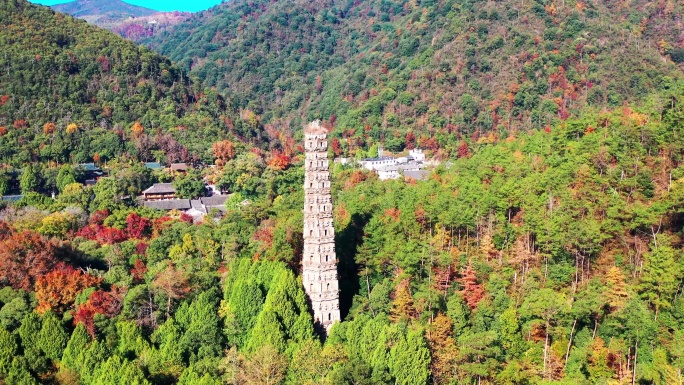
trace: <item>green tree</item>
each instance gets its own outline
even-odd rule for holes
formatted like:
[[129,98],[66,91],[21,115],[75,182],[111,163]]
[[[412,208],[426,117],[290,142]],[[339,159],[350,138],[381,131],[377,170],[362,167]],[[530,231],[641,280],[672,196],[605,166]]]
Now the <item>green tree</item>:
[[64,191],[64,188],[68,185],[76,182],[76,178],[74,168],[70,165],[63,165],[59,170],[56,180],[56,184],[58,189],[60,193]]
[[9,372],[12,361],[16,354],[18,349],[18,345],[14,336],[9,332],[3,328],[0,328],[0,373],[5,373]]
[[10,176],[5,170],[0,170],[0,196],[7,194],[9,192]]
[[169,318],[158,328],[154,332],[151,337],[151,341],[156,345],[157,349],[153,357],[157,363],[152,370],[159,373],[170,375],[179,375],[183,369],[183,358],[184,352],[180,344],[181,332],[178,325],[173,318]]
[[270,283],[264,306],[251,333],[251,337],[247,344],[247,348],[252,351],[256,351],[261,346],[267,344],[281,351],[285,350],[287,346],[292,346],[297,343],[303,342],[313,337],[313,323],[307,307],[306,298],[301,286],[292,273],[282,265],[273,263],[275,273]]
[[147,350],[149,347],[148,343],[142,335],[142,330],[132,321],[120,321],[116,323],[117,338],[118,342],[116,352],[123,357],[132,357],[141,355],[143,351]]
[[[34,385],[38,383],[32,376],[29,370],[29,366],[26,358],[22,356],[15,356],[9,369],[4,380],[8,384],[15,385]],[[0,377],[2,377],[3,373],[0,373]]]
[[35,312],[29,312],[23,319],[18,330],[21,341],[21,345],[23,349],[24,355],[32,370],[39,373],[44,371],[47,367],[48,363],[46,358],[41,351],[40,344],[40,335],[42,324],[40,316]]
[[176,315],[176,320],[185,330],[179,342],[182,349],[186,354],[197,357],[199,359],[211,357],[219,357],[221,352],[222,334],[219,326],[220,322],[218,315],[218,300],[216,290],[209,290],[202,293],[198,296],[189,304],[186,302],[178,311]]
[[9,330],[13,330],[20,326],[22,320],[32,309],[29,301],[28,294],[20,290],[14,291],[9,286],[0,290],[0,296],[2,291],[8,292],[8,297],[0,299],[4,304],[0,309],[0,327],[3,327]]
[[241,347],[245,342],[247,337],[254,326],[258,315],[263,306],[264,298],[259,285],[254,281],[252,276],[248,276],[243,278],[239,278],[232,286],[232,290],[226,308],[222,310],[226,313],[224,322],[225,326],[224,330],[229,342]]
[[520,331],[520,327],[515,306],[511,306],[504,311],[499,319],[500,338],[503,350],[508,357],[516,357],[521,353],[524,346],[524,342]]
[[222,383],[220,379],[214,377],[208,373],[202,373],[202,371],[198,371],[194,366],[190,366],[190,367],[183,371],[182,375],[178,378],[178,385],[221,385]]
[[173,184],[176,190],[176,195],[181,198],[189,199],[193,199],[204,196],[206,192],[204,182],[199,174],[199,173],[192,171],[187,173],[187,174],[176,179]]
[[94,383],[100,385],[116,385],[120,384],[143,385],[149,384],[149,382],[145,379],[144,374],[138,365],[122,358],[116,355],[109,358],[96,369],[94,373]]
[[73,370],[76,370],[80,367],[78,359],[80,353],[85,351],[91,341],[91,339],[83,323],[79,323],[74,330],[64,350],[61,361],[61,367]]
[[316,340],[310,340],[303,343],[299,349],[294,354],[290,364],[290,374],[289,379],[294,381],[298,384],[325,385],[330,384],[330,375],[335,364],[341,360],[342,356],[342,346],[334,346],[330,343],[323,346]]
[[639,287],[642,298],[649,302],[655,313],[657,319],[660,310],[671,306],[671,302],[678,286],[680,274],[679,267],[675,263],[675,251],[669,244],[669,239],[661,235],[658,238],[658,244],[653,246],[651,251],[644,256],[646,261],[640,283]]
[[37,345],[44,353],[47,357],[55,361],[61,359],[64,350],[68,342],[68,335],[61,323],[54,313],[47,311],[42,318],[42,326],[38,334]]
[[396,344],[390,351],[390,373],[394,376],[396,384],[409,385],[417,385],[426,383],[430,374],[429,368],[430,360],[430,353],[424,338],[422,330],[409,331],[405,336],[401,335]]
[[100,178],[96,184],[92,188],[94,196],[90,203],[90,211],[105,210],[112,212],[117,209],[122,200],[124,193],[121,189],[117,180],[113,177],[107,177],[103,178]]
[[30,192],[37,192],[40,186],[40,169],[38,165],[34,165],[33,163],[30,163],[25,166],[21,176],[20,182],[20,186],[22,194],[26,194]]

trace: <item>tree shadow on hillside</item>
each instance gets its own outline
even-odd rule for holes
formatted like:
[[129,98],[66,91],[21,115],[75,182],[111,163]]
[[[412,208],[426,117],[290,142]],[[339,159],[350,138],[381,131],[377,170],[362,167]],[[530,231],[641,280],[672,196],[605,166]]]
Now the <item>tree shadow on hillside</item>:
[[358,294],[360,288],[359,281],[358,266],[355,260],[359,246],[363,243],[364,228],[370,218],[370,215],[353,214],[347,227],[336,233],[335,241],[335,245],[338,262],[338,268],[340,291],[340,307],[341,319],[344,320],[351,308],[354,296]]

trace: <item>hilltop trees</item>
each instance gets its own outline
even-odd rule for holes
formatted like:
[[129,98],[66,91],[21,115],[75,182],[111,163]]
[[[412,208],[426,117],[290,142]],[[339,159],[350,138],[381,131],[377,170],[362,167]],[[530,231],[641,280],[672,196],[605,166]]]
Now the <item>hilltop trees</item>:
[[[539,0],[519,4],[476,0],[465,3],[449,1],[406,3],[375,0],[357,4],[338,0],[300,4],[237,1],[227,2],[150,39],[145,43],[184,65],[206,87],[213,87],[243,111],[244,129],[260,121],[266,132],[245,132],[238,127],[230,128],[244,138],[268,137],[273,149],[287,148],[292,135],[308,120],[321,119],[333,126],[332,153],[354,157],[378,142],[394,152],[419,146],[453,156],[467,156],[467,145],[496,141],[532,128],[543,129],[577,115],[587,107],[601,110],[644,99],[652,89],[666,90],[673,79],[681,79],[676,21],[670,16],[682,13],[682,5],[674,1],[650,2],[639,0],[627,8],[612,2],[585,2],[553,4]],[[613,57],[626,58],[617,64]]]
[[[219,140],[236,138],[227,132],[228,121],[238,121],[236,112],[222,98],[196,89],[187,76],[167,59],[104,30],[93,27],[83,22],[22,0],[8,3],[0,10],[0,37],[6,42],[0,66],[4,69],[0,75],[0,120],[4,122],[0,128],[0,153],[4,161],[18,167],[26,166],[25,181],[21,186],[23,192],[35,191],[40,187],[40,178],[36,179],[36,161],[48,165],[62,165],[67,163],[106,162],[125,155],[149,162],[154,151],[164,151],[168,162],[187,161],[200,158],[209,161],[210,144],[204,138]],[[70,182],[62,176],[57,186],[61,189]],[[230,125],[240,128],[242,123]]]

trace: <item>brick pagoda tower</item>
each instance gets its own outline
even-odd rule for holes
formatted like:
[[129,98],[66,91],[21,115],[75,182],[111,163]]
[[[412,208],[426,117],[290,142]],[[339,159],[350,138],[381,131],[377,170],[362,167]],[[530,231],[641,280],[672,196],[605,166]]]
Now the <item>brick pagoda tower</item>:
[[332,204],[330,183],[329,162],[327,152],[327,131],[319,125],[319,121],[313,121],[305,129],[305,175],[304,190],[305,194],[304,207],[304,245],[302,261],[303,265],[303,285],[310,300],[314,315],[314,321],[321,324],[327,332],[333,323],[340,321],[339,298],[339,289],[337,273],[337,262],[335,250]]

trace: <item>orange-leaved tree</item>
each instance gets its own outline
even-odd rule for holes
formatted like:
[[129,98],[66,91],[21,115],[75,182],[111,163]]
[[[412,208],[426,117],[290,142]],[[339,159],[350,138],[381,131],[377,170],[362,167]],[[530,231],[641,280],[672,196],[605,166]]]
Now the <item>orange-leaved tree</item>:
[[67,310],[73,305],[76,298],[82,291],[89,287],[98,285],[101,281],[101,279],[61,263],[56,268],[48,273],[37,278],[35,285],[35,292],[38,303],[37,311],[42,314],[49,309],[56,313],[62,313]]

